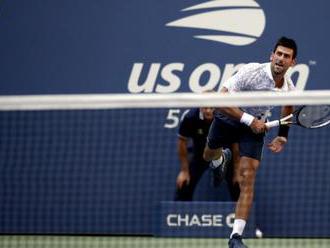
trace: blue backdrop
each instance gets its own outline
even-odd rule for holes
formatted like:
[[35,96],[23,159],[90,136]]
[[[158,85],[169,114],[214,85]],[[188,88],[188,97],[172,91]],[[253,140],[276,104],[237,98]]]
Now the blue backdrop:
[[[0,6],[0,95],[116,93],[145,93],[198,92],[208,89],[218,90],[222,82],[233,74],[243,63],[268,61],[274,43],[282,34],[296,39],[299,47],[297,65],[291,73],[298,89],[328,89],[328,25],[330,2],[325,0],[312,1],[255,1],[251,0],[231,1],[230,5],[225,1],[188,0],[184,1],[84,0],[32,0],[2,0]],[[169,113],[179,116],[184,110],[160,110],[122,111],[70,111],[0,112],[1,183],[0,196],[0,232],[47,233],[151,234],[151,212],[155,203],[172,199],[178,165],[175,147],[177,123],[167,117]],[[329,207],[330,203],[329,172],[329,130],[325,129],[310,132],[294,129],[286,153],[275,157],[265,152],[265,159],[258,175],[256,202],[256,221],[267,236],[330,236]],[[196,192],[196,200],[219,200],[228,198],[225,192],[210,188],[206,174]],[[203,17],[213,20],[201,27]]]

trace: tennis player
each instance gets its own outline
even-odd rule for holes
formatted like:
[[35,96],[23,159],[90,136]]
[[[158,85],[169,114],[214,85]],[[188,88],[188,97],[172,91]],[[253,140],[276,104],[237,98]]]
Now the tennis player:
[[[233,180],[239,184],[240,190],[240,194],[236,206],[235,215],[235,219],[232,232],[228,243],[230,248],[242,248],[246,247],[242,241],[242,236],[253,200],[256,173],[262,157],[262,153],[266,128],[265,123],[268,113],[272,107],[268,106],[266,107],[225,107],[217,109],[214,120],[210,128],[206,146],[204,152],[204,159],[220,165],[224,161],[223,156],[222,147],[226,144],[232,144],[232,149],[234,165],[234,176]],[[297,53],[297,47],[295,41],[285,37],[281,37],[277,42],[270,57],[270,63],[251,63],[244,66],[233,76],[225,82],[220,92],[227,93],[243,91],[293,91],[295,88],[291,80],[286,74],[287,70],[294,65]],[[267,145],[270,150],[275,153],[281,152],[287,141],[289,129],[287,126],[280,126],[278,135]],[[293,112],[293,106],[282,106],[281,116],[285,116]]]
[[[180,162],[180,171],[176,180],[176,184],[175,201],[192,201],[194,192],[197,185],[205,171],[209,168],[209,163],[203,159],[203,153],[210,126],[214,117],[213,113],[215,108],[195,108],[189,110],[180,123],[178,134],[178,141],[177,145],[178,151],[178,155]],[[231,198],[231,200],[236,201],[239,195],[239,187],[232,184],[232,174],[233,176],[232,168],[227,173],[227,163],[222,167],[218,167],[213,170],[213,186],[218,187],[226,176],[228,188]]]

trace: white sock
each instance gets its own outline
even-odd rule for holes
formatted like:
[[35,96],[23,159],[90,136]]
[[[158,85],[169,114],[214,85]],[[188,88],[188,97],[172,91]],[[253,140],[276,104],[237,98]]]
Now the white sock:
[[214,160],[212,160],[211,167],[213,169],[217,168],[218,167],[222,164],[223,160],[223,156],[221,155],[218,159]]
[[246,221],[242,219],[235,219],[234,221],[233,230],[230,236],[231,239],[233,235],[234,234],[236,233],[242,236],[246,223]]

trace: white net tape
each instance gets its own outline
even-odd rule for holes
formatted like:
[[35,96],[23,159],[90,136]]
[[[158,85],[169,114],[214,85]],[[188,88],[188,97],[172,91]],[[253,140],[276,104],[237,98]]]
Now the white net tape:
[[15,96],[0,96],[0,110],[49,110],[72,109],[98,109],[131,108],[152,108],[189,107],[199,107],[212,106],[216,107],[225,106],[255,106],[272,105],[276,106],[281,105],[307,105],[330,104],[330,90],[317,90],[313,91],[279,92],[240,92],[233,94],[207,93],[185,93],[163,94],[96,94],[74,95],[37,95]]

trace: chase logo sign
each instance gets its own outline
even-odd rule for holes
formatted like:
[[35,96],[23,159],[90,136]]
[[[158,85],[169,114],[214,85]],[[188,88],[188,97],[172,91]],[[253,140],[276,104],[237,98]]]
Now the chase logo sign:
[[[156,205],[155,206],[153,225],[153,233],[155,236],[168,237],[211,237],[215,238],[222,237],[228,237],[231,233],[233,224],[235,217],[234,211],[235,209],[235,202],[202,202],[198,201],[192,202],[168,201],[163,201]],[[255,237],[255,213],[253,206],[250,213],[249,221],[246,226],[244,232],[246,237]]]
[[200,32],[205,29],[210,33],[204,35],[196,34],[194,38],[220,42],[237,46],[242,46],[250,44],[256,41],[263,33],[266,24],[265,15],[258,3],[253,0],[213,0],[189,7],[181,10],[185,12],[199,11],[199,13],[184,17],[166,24],[168,27],[191,28],[195,29]]

